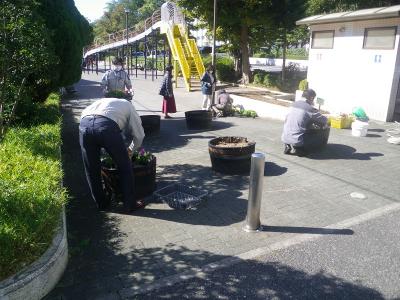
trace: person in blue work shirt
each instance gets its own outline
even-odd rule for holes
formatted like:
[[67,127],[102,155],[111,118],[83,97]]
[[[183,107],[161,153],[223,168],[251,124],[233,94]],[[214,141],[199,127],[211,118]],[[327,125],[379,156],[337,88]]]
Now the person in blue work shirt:
[[110,206],[110,200],[106,198],[102,188],[101,173],[101,162],[100,157],[102,147],[110,155],[118,170],[123,197],[124,207],[124,212],[128,213],[139,208],[144,207],[144,202],[140,201],[134,202],[134,193],[133,186],[134,180],[131,162],[128,151],[132,151],[140,147],[145,136],[140,117],[137,113],[132,103],[124,99],[114,98],[103,98],[96,101],[82,111],[79,129],[79,138],[86,176],[88,182],[92,197],[100,210],[107,210]]
[[307,155],[307,151],[305,143],[305,139],[308,129],[315,125],[319,127],[327,126],[328,119],[320,113],[317,109],[313,107],[316,94],[314,90],[310,89],[304,91],[302,96],[306,101],[300,100],[293,103],[285,120],[281,141],[284,143],[284,154],[294,154],[298,156],[303,156]]

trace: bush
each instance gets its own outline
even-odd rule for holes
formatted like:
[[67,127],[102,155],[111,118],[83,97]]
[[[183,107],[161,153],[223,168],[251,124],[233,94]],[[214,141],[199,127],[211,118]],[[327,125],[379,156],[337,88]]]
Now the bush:
[[254,72],[253,81],[254,84],[263,84],[264,82],[264,77],[268,75],[267,72],[263,71],[259,72]]
[[66,201],[66,192],[61,186],[62,175],[59,149],[61,144],[60,129],[59,96],[54,94],[43,104],[36,104],[35,111],[38,113],[29,125],[21,126],[11,128],[0,145],[0,246],[0,280],[7,278],[42,255],[50,245],[59,222],[62,208]]
[[304,91],[307,89],[308,89],[308,83],[307,79],[304,79],[299,82],[299,86],[298,89]]
[[[234,82],[236,78],[235,75],[234,64],[233,60],[229,57],[217,57],[216,60],[216,76],[218,80],[225,82]],[[210,65],[212,60],[211,56],[204,56],[203,60],[205,66]]]

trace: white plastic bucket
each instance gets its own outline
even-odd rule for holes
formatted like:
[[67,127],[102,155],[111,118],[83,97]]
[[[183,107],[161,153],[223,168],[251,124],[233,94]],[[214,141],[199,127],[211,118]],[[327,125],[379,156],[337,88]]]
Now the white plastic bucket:
[[368,127],[368,122],[362,122],[357,120],[352,123],[352,135],[355,136],[360,137],[364,137],[367,135]]

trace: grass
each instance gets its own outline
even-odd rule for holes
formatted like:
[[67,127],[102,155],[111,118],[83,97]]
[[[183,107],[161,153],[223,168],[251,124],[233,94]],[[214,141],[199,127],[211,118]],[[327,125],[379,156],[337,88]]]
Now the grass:
[[50,245],[60,220],[60,214],[67,198],[66,192],[61,186],[62,177],[60,151],[61,139],[60,133],[61,123],[60,113],[58,107],[60,99],[58,95],[52,93],[44,104],[38,104],[34,105],[35,117],[30,120],[30,124],[21,124],[10,129],[0,146],[0,281],[20,270],[42,255]]

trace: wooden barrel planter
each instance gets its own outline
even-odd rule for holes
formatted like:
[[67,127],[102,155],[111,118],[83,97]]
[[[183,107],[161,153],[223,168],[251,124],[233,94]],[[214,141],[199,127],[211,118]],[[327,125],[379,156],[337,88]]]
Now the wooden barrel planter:
[[146,136],[155,135],[159,134],[160,130],[160,116],[158,115],[144,115],[140,116],[142,123],[143,128]]
[[[150,195],[155,191],[156,187],[156,157],[153,155],[150,161],[147,165],[141,165],[133,164],[132,166],[134,178],[134,187],[135,199],[139,200]],[[107,197],[122,199],[119,185],[118,170],[115,168],[107,168],[102,165],[102,177],[104,184],[104,189]]]
[[211,129],[212,127],[212,112],[207,110],[192,110],[194,111],[189,111],[185,112],[186,124],[188,129],[190,130],[194,130]]
[[330,131],[330,127],[329,126],[324,128],[318,129],[308,129],[305,134],[304,137],[304,146],[307,151],[310,152],[321,149],[322,148],[326,146],[329,138]]
[[233,175],[244,175],[250,173],[251,161],[251,156],[255,151],[255,142],[250,142],[244,137],[229,136],[216,138],[209,141],[209,153],[213,170],[221,173]]

